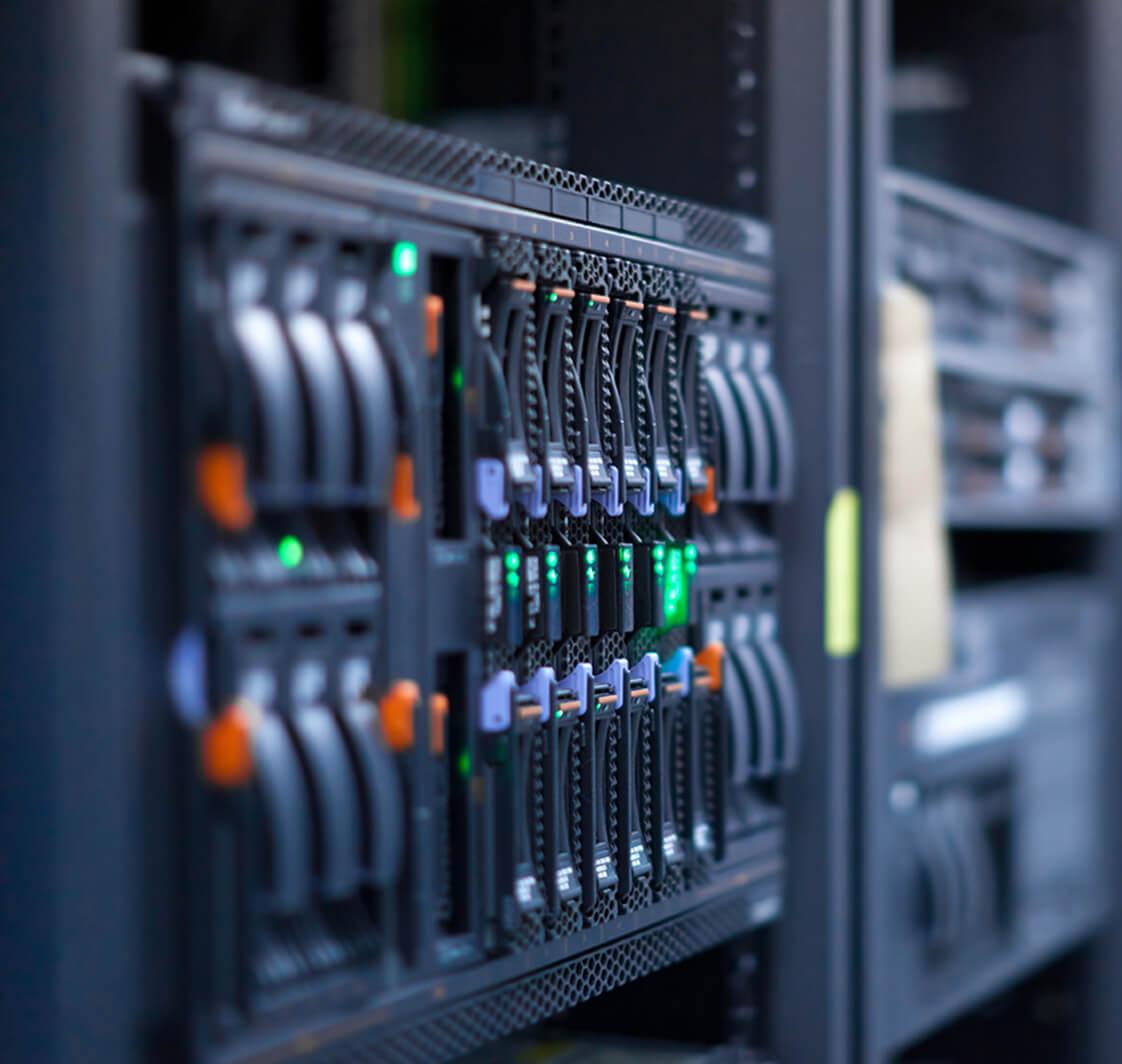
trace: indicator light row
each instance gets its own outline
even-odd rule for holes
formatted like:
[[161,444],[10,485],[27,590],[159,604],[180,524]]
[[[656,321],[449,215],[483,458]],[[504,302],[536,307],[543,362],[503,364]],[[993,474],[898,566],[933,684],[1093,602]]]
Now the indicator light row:
[[631,632],[643,627],[666,628],[690,623],[690,585],[697,571],[696,545],[660,542],[613,545],[584,544],[565,548],[548,545],[529,551],[508,547],[484,564],[485,635],[509,646],[540,639],[550,641],[577,635],[595,636],[610,631]]

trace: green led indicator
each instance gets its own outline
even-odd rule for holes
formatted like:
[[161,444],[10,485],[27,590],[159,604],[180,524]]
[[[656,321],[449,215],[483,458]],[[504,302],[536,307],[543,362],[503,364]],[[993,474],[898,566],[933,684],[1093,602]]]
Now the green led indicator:
[[692,561],[687,561],[686,566],[686,570],[688,574],[692,575],[696,574],[697,570],[697,566],[696,562]]
[[304,550],[301,542],[296,536],[288,535],[280,540],[277,547],[278,557],[283,566],[290,569],[299,566],[303,558]]
[[589,299],[587,305],[590,309],[591,308],[595,306],[595,300],[591,299]]
[[662,575],[664,571],[664,564],[661,562],[656,562],[654,566],[654,570],[657,575]]
[[625,580],[629,580],[631,577],[631,567],[625,564],[622,568],[622,575]]
[[410,242],[402,241],[394,245],[391,256],[392,270],[398,276],[405,277],[412,276],[417,272],[418,264],[418,257],[416,245]]
[[457,768],[460,775],[465,778],[471,775],[471,759],[470,752],[466,749],[460,753],[457,762]]
[[463,370],[459,367],[455,367],[452,371],[450,377],[451,384],[453,389],[458,392],[462,390],[464,381]]
[[547,552],[546,559],[547,566],[552,567],[550,568],[557,566],[559,559],[558,551],[551,550]]
[[506,581],[509,587],[516,588],[519,583],[519,577],[517,572],[511,571],[507,573]]
[[667,626],[673,626],[687,623],[688,617],[689,597],[687,593],[687,584],[685,572],[685,552],[680,548],[672,548],[668,553],[667,563],[668,571],[664,596],[664,613]]
[[691,543],[686,545],[685,550],[685,555],[688,560],[694,560],[697,556],[697,546]]
[[594,584],[596,580],[596,573],[595,569],[590,567],[586,570],[586,574],[589,584]]
[[631,548],[627,546],[622,546],[620,549],[620,557],[622,561],[627,562],[631,561],[632,553]]
[[594,548],[590,548],[586,551],[585,558],[587,563],[591,566],[595,565],[597,560],[597,553]]
[[508,551],[505,556],[505,565],[508,570],[518,570],[520,563],[520,557],[516,551]]
[[557,584],[559,578],[557,572],[553,570],[549,570],[547,573],[547,579],[550,584]]
[[549,295],[549,302],[555,302],[558,300],[558,296],[556,292],[551,292]]
[[653,551],[653,555],[655,559],[660,560],[665,556],[665,546],[660,543],[654,546]]
[[563,711],[559,709],[559,710],[555,711],[555,716],[558,720],[559,719],[563,716]]

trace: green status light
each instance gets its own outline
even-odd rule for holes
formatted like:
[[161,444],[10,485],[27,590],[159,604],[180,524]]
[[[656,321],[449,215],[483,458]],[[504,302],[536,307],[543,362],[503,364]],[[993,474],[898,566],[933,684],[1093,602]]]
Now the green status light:
[[557,566],[559,559],[558,551],[551,550],[547,552],[546,559],[546,563],[548,567],[552,568]]
[[290,569],[298,567],[303,559],[304,551],[301,541],[293,535],[287,535],[280,540],[277,547],[278,558],[283,566]]
[[418,255],[416,245],[410,242],[403,241],[395,244],[392,250],[391,256],[392,270],[397,276],[404,277],[412,276],[417,272],[418,264]]
[[632,549],[628,546],[621,546],[619,552],[621,561],[625,562],[630,562],[632,555]]
[[457,366],[452,371],[450,377],[451,384],[453,389],[458,392],[462,390],[464,381],[463,369]]
[[516,588],[519,583],[519,577],[517,572],[513,571],[509,571],[506,577],[506,581],[509,587]]
[[596,580],[596,570],[590,566],[586,571],[586,574],[589,584],[594,584]]
[[667,562],[668,570],[664,595],[664,610],[666,626],[674,626],[688,623],[688,610],[689,602],[687,577],[685,571],[685,550],[676,546],[668,552]]
[[665,555],[665,548],[664,544],[659,543],[654,546],[652,553],[655,559],[661,561]]
[[547,579],[550,584],[555,585],[558,583],[558,575],[556,571],[552,569],[547,571]]
[[516,551],[508,551],[505,556],[505,565],[508,570],[517,570],[520,565],[520,557]]
[[586,550],[585,559],[589,566],[595,566],[597,559],[597,553],[594,547]]
[[558,296],[556,292],[551,292],[549,296],[549,302],[555,302],[558,300]]
[[457,761],[457,768],[461,777],[467,778],[471,773],[471,759],[470,752],[465,749],[460,754]]

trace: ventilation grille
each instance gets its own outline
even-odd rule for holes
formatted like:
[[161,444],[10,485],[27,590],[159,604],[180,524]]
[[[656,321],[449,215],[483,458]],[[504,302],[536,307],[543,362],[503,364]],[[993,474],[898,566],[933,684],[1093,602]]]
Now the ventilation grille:
[[546,213],[741,257],[749,257],[749,248],[764,229],[735,214],[516,156],[453,136],[294,91],[197,67],[187,74],[187,91],[218,126],[250,138],[288,146],[330,160],[538,210]]
[[313,1064],[424,1064],[449,1059],[663,967],[729,939],[748,927],[748,910],[742,894],[634,938],[557,965],[518,982],[461,1003],[441,1012],[431,1012],[405,1029],[390,1033],[377,1029],[359,1034],[347,1041],[301,1058]]

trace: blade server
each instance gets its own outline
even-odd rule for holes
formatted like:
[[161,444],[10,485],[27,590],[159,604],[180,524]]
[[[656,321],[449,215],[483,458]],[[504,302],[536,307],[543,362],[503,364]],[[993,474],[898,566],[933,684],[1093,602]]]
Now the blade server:
[[341,1052],[426,1061],[453,1055],[775,917],[781,908],[784,824],[776,780],[798,768],[801,742],[798,684],[783,649],[772,509],[796,491],[794,428],[773,360],[770,232],[749,219],[516,158],[453,138],[209,69],[147,69],[142,95],[148,158],[174,161],[152,186],[170,221],[181,415],[184,616],[168,669],[188,748],[193,1021],[199,1059],[260,1061]]

